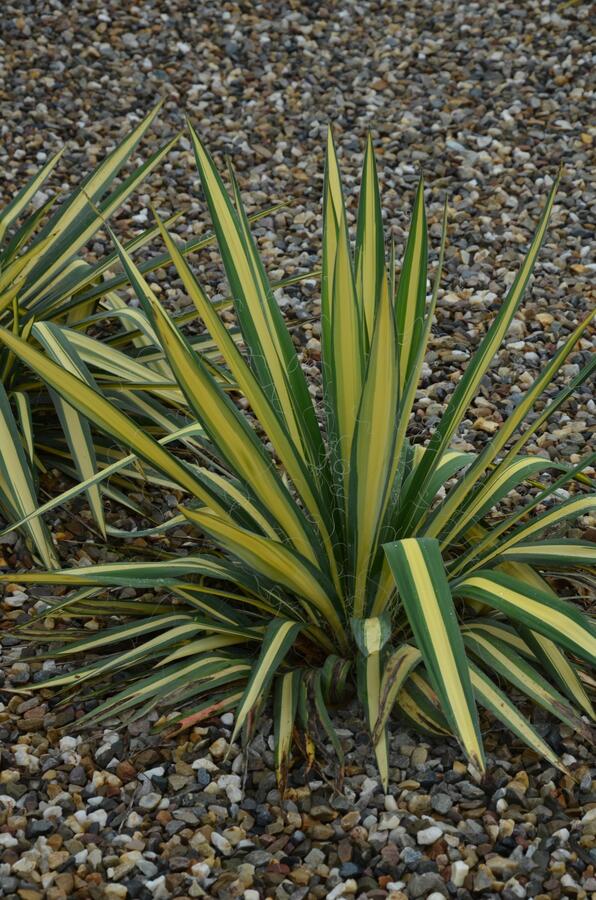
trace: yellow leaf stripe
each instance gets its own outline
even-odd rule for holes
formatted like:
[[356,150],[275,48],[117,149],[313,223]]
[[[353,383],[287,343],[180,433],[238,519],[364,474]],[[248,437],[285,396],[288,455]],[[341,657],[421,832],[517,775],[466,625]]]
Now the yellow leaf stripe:
[[32,178],[3,211],[0,217],[0,241],[3,239],[6,232],[10,227],[12,223],[20,214],[44,183],[60,159],[65,149],[61,148]]
[[332,638],[340,642],[345,651],[347,647],[343,623],[338,612],[332,593],[322,586],[322,576],[294,551],[284,545],[240,528],[221,518],[209,509],[197,510],[182,509],[183,514],[208,534],[215,538],[230,552],[257,572],[302,598],[302,605],[312,622],[318,624],[311,603],[325,618],[332,630]]
[[384,241],[382,217],[374,152],[372,138],[369,132],[364,158],[358,216],[355,262],[355,278],[357,294],[364,316],[364,321],[369,341],[372,340],[377,306],[384,291],[388,292],[387,281],[384,262]]
[[[434,518],[431,527],[424,532],[430,536],[436,536],[449,521],[456,522],[444,539],[445,544],[455,536],[462,533],[462,529],[473,516],[468,508],[458,509],[464,504],[474,485],[483,475],[535,404],[547,385],[551,383],[556,374],[595,315],[596,311],[592,311],[577,327],[544,370],[522,397],[521,402],[508,417],[491,440],[472,464],[464,476],[451,491]],[[489,476],[480,493],[486,498],[492,492],[496,494],[503,479],[503,472],[511,471],[514,465],[522,466],[522,461],[514,461],[514,453],[510,450]],[[531,432],[523,434],[524,442],[530,438]],[[516,443],[515,453],[519,452],[520,440]]]
[[568,771],[560,761],[558,757],[542,739],[529,723],[501,691],[497,689],[487,676],[474,664],[470,664],[470,672],[473,686],[480,702],[485,706],[525,743],[555,766],[563,771]]
[[580,566],[596,566],[596,545],[591,542],[574,541],[570,540],[552,541],[539,541],[541,542],[518,544],[498,554],[502,559],[533,563],[539,565],[550,565],[567,567]]
[[253,667],[251,676],[243,695],[238,705],[232,738],[232,743],[242,727],[247,716],[256,703],[264,696],[272,679],[284,658],[290,649],[302,626],[298,623],[280,619],[274,619],[267,628],[263,641],[261,652],[258,659]]
[[[28,516],[37,506],[33,480],[4,386],[0,385],[0,495],[4,495],[10,507],[11,514],[21,517]],[[27,523],[27,529],[45,566],[49,568],[58,568],[59,562],[48,530],[42,520],[36,519]]]
[[[289,378],[288,362],[267,295],[268,287],[253,254],[252,249],[243,235],[242,227],[224,190],[213,163],[194,130],[189,124],[190,133],[197,165],[211,212],[224,262],[244,332],[249,321],[253,336],[259,346],[251,346],[255,363],[264,379],[266,370],[278,400],[278,406],[295,447],[303,448],[306,455],[309,446],[305,439],[305,420],[308,414],[312,414],[312,405],[309,395],[310,410],[304,409],[300,415],[296,408],[296,399],[293,393],[303,375],[294,355],[295,369],[293,383]],[[247,315],[243,315],[239,305],[244,304]],[[246,342],[251,345],[252,339],[245,333]],[[315,466],[320,460],[310,458],[310,462]]]
[[[465,531],[471,521],[478,517],[492,507],[509,491],[531,474],[548,466],[548,461],[538,457],[517,459],[504,466],[499,466],[494,478],[490,476],[485,483],[474,493],[471,501],[462,509],[458,509],[457,517],[451,518],[445,516],[441,507],[440,514],[433,518],[428,526],[423,527],[422,532],[427,536],[437,536],[446,523],[453,521],[453,525],[441,539],[441,546],[446,547],[454,540]],[[460,484],[467,480],[467,472],[459,482]]]
[[174,264],[190,297],[226,362],[240,389],[249,402],[256,417],[271,441],[282,463],[299,492],[307,508],[316,522],[324,543],[336,586],[339,582],[332,544],[320,495],[315,490],[300,454],[280,422],[277,414],[252,371],[243,358],[230,334],[201,288],[188,265],[160,220],[158,219],[161,234]]
[[522,657],[497,640],[490,640],[480,635],[472,635],[468,632],[465,637],[465,645],[487,666],[494,670],[537,703],[541,705],[568,725],[591,739],[586,732],[586,727],[575,711],[561,695]]
[[419,337],[422,330],[426,291],[427,245],[426,228],[426,217],[424,205],[424,185],[421,177],[417,190],[410,232],[408,238],[402,271],[400,275],[396,300],[396,313],[399,347],[399,360],[400,392],[404,391],[419,349]]
[[300,680],[301,674],[300,670],[294,670],[279,676],[276,680],[276,686],[274,710],[275,752],[275,761],[277,778],[282,794],[286,784],[289,760],[293,737],[293,730],[296,717]]
[[334,271],[333,290],[333,310],[331,336],[331,355],[330,368],[331,394],[333,401],[339,465],[343,476],[343,483],[346,501],[349,495],[351,449],[361,397],[363,377],[363,354],[361,316],[356,296],[345,224],[342,218],[339,226],[337,250]]
[[518,528],[507,538],[478,560],[477,565],[484,565],[493,559],[502,555],[506,551],[527,540],[533,535],[561,521],[578,516],[591,511],[596,507],[596,497],[588,495],[583,495],[579,497],[572,497],[568,500],[558,504],[554,508],[543,513]]
[[362,616],[365,607],[366,589],[371,557],[376,546],[384,515],[391,496],[398,389],[395,330],[392,307],[385,279],[378,308],[373,339],[358,417],[351,466],[350,510],[355,546],[355,559],[354,616]]
[[592,663],[596,663],[596,635],[587,618],[573,605],[561,600],[554,595],[541,591],[503,573],[492,571],[483,571],[458,583],[454,589],[457,595],[479,600],[503,612],[512,618],[556,641]]
[[466,752],[480,769],[484,766],[484,757],[476,710],[471,689],[464,648],[437,541],[433,539],[410,538],[384,545],[385,552],[394,575],[397,587],[419,647],[444,709]]
[[128,446],[141,457],[178,483],[191,494],[219,511],[221,515],[228,515],[215,496],[210,494],[186,466],[181,463],[112,404],[87,385],[4,328],[0,328],[0,340],[39,375],[66,400],[102,430]]

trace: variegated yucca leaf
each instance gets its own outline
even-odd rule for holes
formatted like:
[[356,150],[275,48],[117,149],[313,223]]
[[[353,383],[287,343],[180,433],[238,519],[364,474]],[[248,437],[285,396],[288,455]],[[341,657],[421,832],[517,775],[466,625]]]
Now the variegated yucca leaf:
[[[138,417],[148,417],[162,430],[172,430],[167,421],[173,408],[187,414],[185,397],[161,361],[152,362],[153,368],[130,358],[130,348],[162,352],[143,313],[129,308],[113,290],[128,285],[128,274],[107,277],[119,264],[118,250],[92,265],[83,259],[84,245],[165,158],[179,137],[175,135],[127,176],[124,171],[158,114],[160,103],[132,129],[79,185],[66,197],[53,196],[38,209],[31,209],[36,194],[45,184],[63,154],[59,151],[35,174],[0,215],[0,324],[24,339],[42,344],[54,359],[57,344],[67,341],[66,354],[74,358],[73,345],[79,349],[81,360],[89,366],[100,388],[120,392],[117,402]],[[29,374],[10,349],[0,349],[0,377],[22,417],[30,394],[35,398],[35,409],[24,437],[28,445],[32,476],[61,460],[67,475],[74,469],[76,479],[88,481],[93,475],[95,464],[92,432],[81,414],[54,392],[49,392],[60,418],[57,424],[50,403],[41,408],[39,394],[44,382],[31,382]],[[86,489],[91,510],[101,535],[106,533],[101,493],[110,496],[110,489],[91,484]],[[103,342],[91,339],[85,331],[104,325],[116,312],[125,330]],[[144,230],[125,245],[130,254],[148,245],[159,232],[159,224]],[[216,241],[213,233],[188,242],[180,251],[184,256]],[[146,273],[169,264],[172,258],[165,252],[140,265]],[[159,414],[141,392],[157,397],[167,404]],[[253,221],[280,208],[278,203],[251,217]],[[113,339],[128,352],[118,357],[110,344]],[[167,219],[168,226],[180,217],[178,211]],[[196,317],[196,313],[181,315],[182,322]],[[64,332],[65,325],[77,331]]]
[[[359,653],[357,661],[357,680],[359,697],[364,707],[371,734],[374,732],[380,715],[382,680],[386,654],[385,647],[391,635],[391,624],[389,616],[373,617],[363,619],[353,618],[351,622],[352,630]],[[389,747],[387,729],[383,728],[378,730],[374,744],[376,758],[383,785],[387,789],[389,776]]]
[[463,641],[438,542],[429,538],[410,538],[385,545],[385,551],[419,649],[436,691],[440,698],[443,710],[466,752],[479,770],[484,770],[484,756],[477,714]]
[[[43,685],[84,692],[100,701],[83,722],[143,716],[157,708],[164,711],[158,727],[179,731],[234,709],[234,738],[251,739],[267,698],[274,697],[275,763],[280,786],[286,786],[295,738],[310,767],[326,765],[331,748],[343,772],[343,746],[333,723],[333,705],[347,703],[355,688],[364,708],[381,779],[387,787],[390,768],[388,725],[391,715],[430,734],[456,737],[477,772],[486,766],[477,704],[555,766],[562,764],[509,694],[512,688],[587,737],[594,685],[588,672],[596,653],[595,626],[580,604],[557,594],[558,585],[587,585],[596,559],[591,542],[565,538],[565,523],[593,514],[593,453],[572,465],[537,455],[530,442],[595,371],[592,360],[544,402],[543,396],[590,331],[590,315],[560,340],[547,364],[479,454],[457,449],[457,431],[527,290],[556,196],[555,181],[520,269],[427,441],[409,436],[435,313],[439,305],[450,207],[426,209],[423,180],[412,191],[413,210],[403,263],[397,272],[394,248],[387,257],[372,137],[366,143],[355,235],[331,133],[326,149],[321,294],[321,385],[310,384],[273,290],[300,282],[301,271],[271,285],[257,249],[236,177],[229,168],[230,192],[193,127],[189,136],[214,233],[181,245],[170,231],[177,212],[124,244],[104,221],[166,152],[168,144],[113,190],[110,182],[141,136],[149,118],[49,217],[58,236],[34,220],[14,231],[14,222],[37,183],[33,181],[5,216],[13,259],[0,272],[2,371],[11,384],[1,405],[4,440],[12,443],[0,473],[1,502],[12,527],[24,527],[48,571],[4,572],[0,580],[67,587],[72,594],[48,599],[52,630],[22,629],[33,640],[64,634],[63,658],[85,655],[85,665]],[[118,504],[143,487],[175,494],[179,505],[164,522],[144,522],[136,533],[143,548],[120,543],[121,559],[100,565],[59,568],[44,515],[84,491],[101,528],[101,494]],[[189,254],[217,241],[231,297],[213,302],[195,275]],[[147,276],[171,261],[187,296],[186,310],[171,316]],[[37,475],[39,451],[66,476],[81,482],[38,506]],[[115,250],[94,266],[73,256],[92,228],[105,225]],[[36,416],[52,410],[51,396],[64,419],[64,434],[52,427],[42,445],[36,435]],[[437,264],[428,243],[427,220],[442,229]],[[166,252],[141,261],[142,250],[159,235]],[[133,308],[117,291],[130,284],[141,307]],[[91,634],[76,623],[89,617],[107,624]],[[110,526],[107,538],[120,542],[135,535]],[[43,404],[33,406],[33,390],[43,394]],[[6,459],[18,474],[10,482]],[[110,334],[96,337],[108,321]]]

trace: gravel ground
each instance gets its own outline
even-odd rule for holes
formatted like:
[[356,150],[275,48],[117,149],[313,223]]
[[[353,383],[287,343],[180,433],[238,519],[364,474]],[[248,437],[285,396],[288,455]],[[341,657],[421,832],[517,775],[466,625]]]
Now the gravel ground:
[[[0,77],[2,136],[0,190],[8,199],[32,169],[65,142],[68,149],[51,184],[55,189],[72,184],[161,96],[166,105],[144,146],[145,153],[183,126],[186,112],[213,153],[232,156],[249,208],[261,208],[271,200],[291,200],[292,208],[260,223],[257,231],[270,274],[280,277],[315,268],[319,260],[322,159],[327,123],[332,122],[355,212],[355,187],[366,130],[371,129],[377,147],[387,221],[401,258],[414,189],[420,169],[426,176],[431,240],[436,252],[444,192],[450,203],[450,241],[436,326],[413,430],[423,436],[433,427],[454,384],[450,376],[468,360],[513,278],[560,163],[565,167],[561,187],[533,286],[462,429],[463,439],[479,447],[495,431],[557,345],[590,306],[589,277],[592,271],[594,138],[588,4],[572,3],[562,10],[550,2],[462,4],[452,2],[308,4],[304,3],[222,4],[211,2],[71,3],[24,1],[4,4],[4,57]],[[184,209],[187,214],[177,229],[186,236],[207,228],[188,142],[184,140],[119,217],[119,231],[125,235],[143,225],[150,197],[161,210]],[[596,423],[593,385],[586,384],[530,448],[551,457],[574,458],[586,448]],[[196,266],[215,296],[225,289],[217,254],[204,253]],[[316,312],[316,288],[301,287],[286,298],[289,311]],[[570,378],[593,345],[585,338],[558,380]],[[174,290],[165,291],[173,307],[188,302]],[[102,253],[105,243],[97,239],[90,253]],[[302,328],[305,344],[312,335],[310,323]]]
[[285,801],[275,787],[270,722],[263,727],[244,754],[234,746],[225,761],[233,718],[229,713],[211,727],[197,728],[178,745],[148,734],[149,721],[140,719],[125,736],[109,729],[96,736],[77,736],[72,726],[80,710],[71,706],[53,714],[35,698],[24,702],[14,696],[0,726],[2,770],[0,774],[0,890],[9,898],[133,898],[202,897],[288,900],[358,898],[484,898],[557,900],[592,897],[596,891],[594,837],[596,830],[596,801],[590,769],[593,750],[563,730],[542,726],[574,774],[572,778],[546,766],[511,740],[511,735],[493,727],[487,739],[489,774],[481,784],[467,768],[453,742],[428,744],[395,729],[391,739],[389,792],[383,794],[371,761],[368,736],[356,710],[338,716],[338,732],[346,752],[346,777],[340,793],[329,788],[333,766],[308,774],[301,765],[291,775]]
[[[317,267],[320,242],[321,153],[328,121],[332,121],[354,212],[355,186],[366,129],[371,128],[377,149],[388,226],[401,252],[418,171],[425,172],[430,229],[435,248],[444,193],[450,197],[450,239],[440,307],[413,428],[421,437],[436,423],[457,373],[478,343],[514,275],[560,162],[565,168],[553,219],[530,292],[462,429],[461,445],[482,446],[590,304],[594,130],[589,124],[593,105],[588,4],[447,2],[310,4],[304,3],[124,2],[22,2],[4,4],[0,69],[0,191],[5,202],[48,155],[66,143],[67,151],[50,183],[50,191],[72,186],[160,96],[167,102],[143,148],[144,155],[182,126],[186,112],[216,155],[231,154],[250,209],[291,198],[291,209],[261,222],[256,232],[271,275],[276,278]],[[349,765],[341,794],[329,788],[330,771],[292,774],[288,798],[282,802],[274,784],[268,723],[244,755],[236,747],[223,762],[231,722],[228,716],[176,743],[150,734],[147,720],[123,732],[76,733],[77,707],[55,710],[46,698],[18,696],[6,690],[0,708],[0,895],[15,900],[136,897],[299,898],[386,897],[393,898],[575,898],[596,897],[594,749],[548,721],[538,725],[564,757],[574,779],[545,766],[493,725],[486,741],[492,765],[484,784],[467,771],[454,744],[427,744],[393,727],[390,794],[381,793],[357,711],[339,717]],[[185,210],[177,230],[186,237],[208,227],[187,142],[183,141],[116,221],[119,233],[130,236],[145,220],[150,197],[162,211]],[[532,452],[575,460],[591,445],[596,417],[592,385],[586,385],[530,447]],[[40,665],[19,662],[22,646],[11,636],[2,640],[7,689],[41,677]],[[317,287],[306,284],[280,299],[290,314],[303,320],[317,310]],[[205,253],[193,262],[214,297],[226,290],[217,256]],[[572,376],[592,349],[585,338],[557,382]],[[15,592],[2,609],[14,623],[30,602]],[[304,320],[297,333],[306,346],[317,330]],[[173,309],[186,303],[173,288],[165,292]],[[95,257],[108,247],[100,235],[88,250]]]

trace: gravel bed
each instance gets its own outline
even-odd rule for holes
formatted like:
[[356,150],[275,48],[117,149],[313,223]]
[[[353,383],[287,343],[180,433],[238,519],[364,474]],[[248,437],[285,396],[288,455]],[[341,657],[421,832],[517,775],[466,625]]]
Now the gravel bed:
[[[249,209],[261,209],[272,200],[291,201],[291,208],[262,221],[255,229],[272,278],[313,270],[319,264],[323,151],[327,125],[332,122],[353,214],[357,207],[356,183],[367,129],[371,130],[377,149],[386,218],[400,260],[418,173],[425,173],[433,261],[436,257],[443,198],[449,196],[450,232],[442,294],[413,430],[423,437],[435,426],[459,372],[480,340],[514,276],[559,165],[564,167],[559,196],[532,287],[462,428],[463,442],[481,446],[497,428],[565,336],[590,307],[589,279],[593,270],[594,139],[589,4],[541,2],[456,3],[445,0],[418,2],[259,3],[119,2],[19,0],[5,3],[1,34],[5,50],[0,65],[0,192],[6,201],[29,173],[64,143],[68,148],[50,184],[52,190],[70,186],[161,97],[166,106],[142,148],[145,155],[183,126],[186,113],[217,158],[232,157]],[[176,230],[187,238],[208,226],[188,141],[183,137],[167,161],[117,217],[118,232],[127,237],[149,220],[149,198],[163,211],[185,210]],[[578,458],[590,443],[596,424],[593,385],[587,385],[558,413],[529,449],[549,457]],[[278,298],[289,313],[304,317],[317,312],[317,286],[306,285]],[[217,253],[205,251],[194,264],[214,297],[226,290]],[[594,343],[584,337],[556,382],[567,380],[588,357]],[[181,291],[161,285],[171,308],[189,305]],[[300,337],[318,353],[316,328],[307,322],[300,330]],[[100,235],[89,249],[91,257],[104,253],[110,245]]]
[[[176,742],[149,733],[152,720],[139,720],[125,731],[114,728],[78,735],[74,724],[82,711],[72,705],[54,713],[36,697],[25,700],[14,695],[0,718],[0,890],[5,897],[26,900],[77,898],[133,898],[202,897],[288,900],[358,898],[484,898],[556,900],[592,897],[596,891],[596,798],[592,748],[545,721],[540,727],[561,754],[572,775],[562,774],[516,744],[506,732],[493,727],[487,738],[488,775],[482,782],[467,768],[455,743],[426,742],[392,727],[389,791],[383,794],[370,753],[368,736],[357,709],[337,714],[338,733],[346,753],[346,774],[340,790],[333,790],[334,763],[308,773],[300,763],[291,773],[285,800],[274,785],[271,722],[266,720],[248,748],[228,744],[234,717],[230,714]],[[24,662],[10,669],[8,679],[23,680]]]
[[[4,204],[49,155],[67,145],[46,193],[70,189],[161,96],[165,106],[141,149],[144,158],[190,118],[218,160],[231,155],[249,210],[283,199],[291,206],[261,221],[255,231],[272,279],[309,271],[319,264],[323,151],[327,124],[332,122],[353,216],[357,208],[356,182],[367,128],[376,142],[386,223],[401,257],[418,173],[423,170],[434,267],[445,191],[450,207],[449,247],[434,331],[411,431],[422,440],[438,421],[459,373],[478,344],[518,268],[559,163],[564,167],[558,199],[531,289],[462,427],[458,446],[481,449],[592,303],[589,280],[593,271],[594,127],[588,4],[506,0],[463,4],[447,0],[396,2],[227,2],[18,0],[4,3],[0,34],[0,197]],[[0,896],[10,900],[199,897],[295,900],[321,898],[486,898],[556,900],[596,897],[596,771],[593,747],[548,720],[536,724],[563,757],[573,777],[549,768],[492,723],[487,738],[489,776],[481,784],[466,767],[454,743],[427,742],[392,725],[390,789],[385,797],[379,785],[363,723],[355,710],[336,714],[348,765],[342,791],[333,790],[333,766],[308,773],[297,763],[285,801],[275,789],[269,721],[249,748],[228,747],[232,721],[229,715],[174,742],[150,732],[151,720],[80,735],[74,726],[83,709],[56,707],[48,698],[12,692],[51,671],[51,661],[29,667],[17,638],[3,636],[0,702]],[[184,139],[115,220],[118,233],[128,238],[150,221],[149,200],[162,212],[185,211],[175,228],[186,239],[209,229],[188,142]],[[593,445],[596,415],[592,384],[585,384],[528,445],[529,452],[576,461]],[[312,281],[277,296],[316,375],[318,285]],[[204,252],[192,264],[214,299],[227,290],[216,252]],[[588,336],[580,342],[548,393],[574,375],[594,350]],[[157,273],[154,281],[172,310],[188,305],[170,273]],[[5,623],[16,623],[29,600],[16,589],[1,605]],[[22,563],[22,548],[10,541],[0,548],[10,567]],[[71,537],[60,550],[71,554],[82,535],[80,522],[68,521]],[[90,260],[109,251],[108,239],[100,233],[87,249]],[[594,537],[596,521],[584,516],[577,528]],[[86,547],[93,559],[105,551]]]

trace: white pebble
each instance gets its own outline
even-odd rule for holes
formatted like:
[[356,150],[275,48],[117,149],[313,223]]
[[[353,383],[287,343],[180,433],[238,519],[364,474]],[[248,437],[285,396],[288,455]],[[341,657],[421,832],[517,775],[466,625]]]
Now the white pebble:
[[191,866],[191,874],[200,880],[206,879],[210,875],[211,867],[207,863],[203,862],[198,862]]
[[140,798],[139,802],[139,806],[143,809],[150,811],[154,810],[160,803],[162,799],[161,795],[154,792],[150,792],[144,796]]
[[0,847],[7,849],[16,846],[18,842],[11,834],[7,833],[0,833]]
[[417,842],[421,845],[429,845],[433,844],[441,838],[443,833],[441,829],[437,826],[432,826],[422,830],[417,833]]
[[200,758],[193,761],[192,766],[193,769],[204,769],[208,772],[214,772],[218,771],[218,766],[209,758]]
[[327,900],[339,900],[347,895],[352,895],[356,893],[357,889],[357,882],[353,879],[348,879],[344,882],[341,882],[327,894]]
[[220,851],[223,855],[228,856],[232,854],[233,850],[231,843],[222,835],[214,831],[211,835],[211,842],[216,849]]
[[12,865],[13,872],[23,875],[28,875],[35,871],[37,864],[37,860],[26,855],[24,855]]
[[145,884],[148,890],[152,893],[155,900],[161,900],[161,898],[166,898],[171,897],[165,883],[165,876],[162,875],[151,881],[146,881]]
[[462,860],[456,860],[451,865],[451,874],[450,879],[456,887],[462,887],[465,879],[469,871],[469,866]]
[[97,809],[88,814],[88,822],[95,822],[99,823],[100,827],[103,828],[105,827],[107,820],[108,812],[104,809]]

